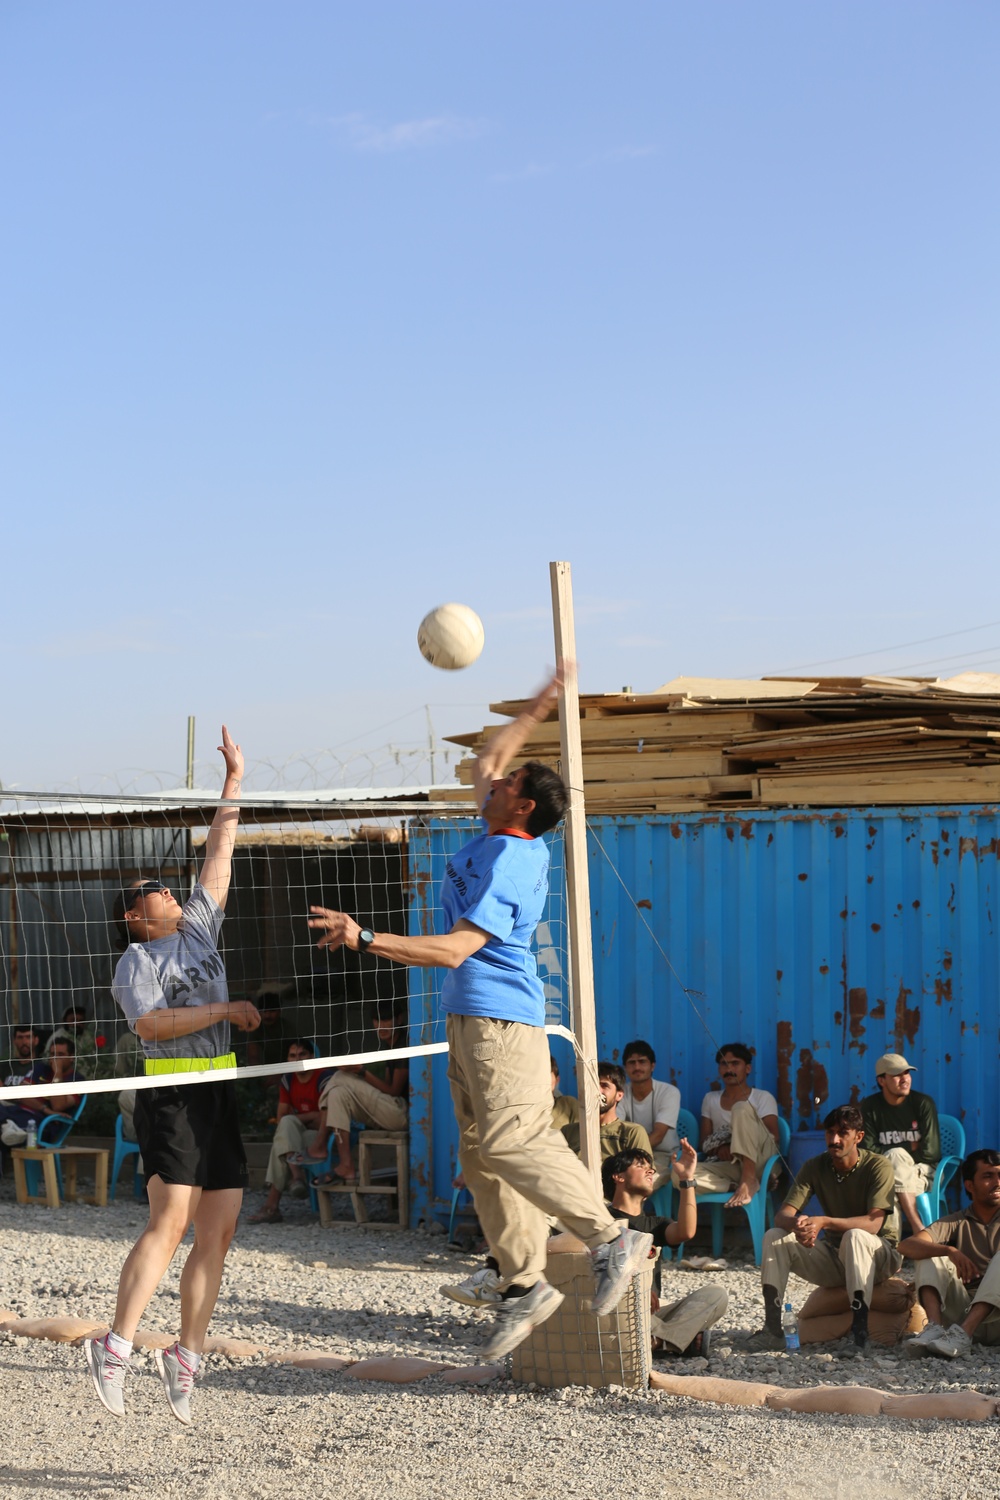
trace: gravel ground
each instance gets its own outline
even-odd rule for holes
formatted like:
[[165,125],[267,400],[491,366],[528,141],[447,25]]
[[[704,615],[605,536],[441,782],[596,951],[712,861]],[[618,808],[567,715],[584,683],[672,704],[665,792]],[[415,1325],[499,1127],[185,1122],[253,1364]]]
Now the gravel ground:
[[[249,1360],[209,1359],[196,1395],[197,1425],[184,1429],[171,1416],[148,1355],[138,1353],[126,1392],[129,1416],[121,1423],[99,1406],[79,1348],[0,1333],[0,1397],[8,1414],[8,1435],[0,1463],[0,1496],[41,1499],[122,1494],[280,1500],[349,1494],[356,1500],[421,1500],[425,1497],[535,1497],[561,1490],[587,1500],[618,1491],[645,1498],[663,1495],[841,1500],[874,1483],[882,1500],[998,1496],[994,1426],[799,1414],[711,1406],[657,1393],[542,1391],[499,1382],[478,1388],[433,1379],[405,1387],[353,1381],[341,1373],[306,1371]],[[419,1355],[459,1365],[477,1363],[490,1320],[441,1299],[437,1286],[468,1273],[477,1262],[446,1247],[442,1237],[342,1226],[322,1231],[302,1206],[292,1203],[281,1226],[240,1226],[212,1331],[282,1348],[364,1357],[389,1354]],[[22,1316],[109,1317],[120,1264],[145,1220],[140,1204],[21,1209],[11,1202],[9,1180],[0,1186],[0,1305]],[[890,1391],[974,1389],[998,1394],[1000,1352],[978,1354],[960,1368],[931,1361],[910,1362],[881,1347],[860,1357],[843,1344],[792,1357],[742,1354],[738,1332],[759,1326],[759,1282],[753,1265],[736,1263],[718,1275],[731,1298],[707,1373],[788,1385],[860,1383]],[[181,1253],[150,1307],[146,1327],[175,1331]],[[666,1271],[664,1292],[696,1285],[698,1272]],[[702,1361],[658,1365],[682,1374],[706,1373]],[[792,1283],[797,1305],[808,1289]]]

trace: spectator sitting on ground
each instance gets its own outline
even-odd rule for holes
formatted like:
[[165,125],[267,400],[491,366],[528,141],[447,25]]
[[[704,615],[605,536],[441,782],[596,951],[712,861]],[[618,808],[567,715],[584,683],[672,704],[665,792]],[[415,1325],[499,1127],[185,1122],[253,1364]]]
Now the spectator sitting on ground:
[[911,1089],[912,1066],[901,1054],[889,1053],[879,1058],[874,1068],[880,1092],[865,1098],[860,1104],[865,1126],[864,1147],[885,1157],[893,1165],[896,1192],[900,1206],[914,1235],[919,1235],[924,1226],[916,1205],[916,1197],[930,1188],[941,1153],[938,1117],[934,1101],[927,1095]]
[[[408,1114],[409,1061],[405,1057],[367,1065],[341,1066],[324,1084],[318,1101],[326,1119],[305,1155],[312,1161],[326,1158],[331,1133],[336,1137],[337,1163],[333,1172],[312,1179],[317,1184],[337,1183],[354,1185],[357,1179],[350,1143],[351,1121],[384,1130],[406,1130]],[[397,1021],[391,1010],[375,1008],[372,1024],[381,1048],[388,1050],[406,1046],[406,1026]]]
[[[825,1118],[826,1152],[805,1162],[775,1217],[775,1227],[764,1234],[761,1273],[765,1326],[748,1341],[751,1351],[783,1348],[782,1307],[789,1274],[793,1272],[809,1283],[827,1287],[846,1286],[851,1302],[854,1344],[863,1349],[867,1341],[868,1311],[874,1286],[890,1277],[902,1263],[896,1247],[897,1225],[892,1166],[884,1157],[862,1149],[864,1123],[858,1107],[844,1104],[831,1111]],[[799,1211],[816,1195],[823,1213],[810,1216]]]
[[[602,1162],[624,1149],[637,1149],[651,1152],[649,1138],[642,1127],[619,1117],[617,1111],[626,1087],[624,1069],[611,1062],[601,1060],[598,1064],[599,1090],[597,1102],[600,1113],[600,1145]],[[579,1122],[562,1127],[562,1133],[573,1151],[580,1154],[581,1127]]]
[[627,1043],[622,1056],[622,1062],[627,1078],[623,1099],[618,1108],[619,1117],[642,1127],[650,1142],[657,1171],[657,1187],[669,1175],[678,1145],[677,1123],[681,1102],[680,1092],[675,1085],[652,1078],[656,1058],[652,1046],[639,1039]]
[[551,1123],[552,1129],[560,1129],[568,1124],[576,1124],[579,1119],[579,1104],[577,1099],[570,1095],[564,1095],[559,1092],[560,1070],[555,1056],[550,1053],[550,1061],[552,1081],[553,1105]]
[[[605,1197],[615,1217],[626,1219],[632,1229],[652,1234],[654,1247],[677,1247],[695,1238],[697,1218],[694,1188],[694,1174],[698,1158],[694,1147],[683,1138],[676,1168],[680,1201],[678,1221],[644,1212],[644,1204],[653,1190],[656,1173],[651,1153],[627,1148],[602,1163],[602,1180]],[[708,1355],[711,1330],[728,1308],[728,1295],[722,1287],[702,1286],[669,1305],[660,1300],[659,1264],[653,1276],[651,1335],[664,1346],[663,1352],[670,1357]]]
[[77,1074],[81,1078],[91,1078],[95,1076],[98,1056],[98,1047],[95,1028],[88,1023],[86,1012],[82,1007],[71,1005],[65,1009],[60,1024],[53,1030],[45,1049],[46,1056],[50,1055],[53,1043],[59,1040],[68,1040],[73,1044]]
[[42,1034],[33,1023],[19,1024],[14,1027],[11,1054],[2,1065],[2,1075],[4,1086],[15,1086],[25,1081],[30,1075],[34,1062],[40,1058],[43,1052],[43,1043]]
[[[80,1103],[83,1094],[51,1096],[26,1096],[0,1105],[0,1139],[10,1147],[22,1145],[26,1138],[28,1124],[34,1122],[38,1127],[48,1115],[70,1115]],[[51,1043],[48,1059],[40,1059],[35,1062],[23,1086],[76,1082],[79,1076],[76,1070],[72,1041],[64,1038]]]
[[747,1081],[753,1059],[751,1050],[742,1043],[724,1044],[715,1055],[723,1089],[706,1092],[701,1105],[701,1150],[703,1154],[695,1179],[696,1193],[719,1193],[736,1186],[725,1207],[734,1208],[748,1205],[760,1187],[760,1172],[778,1148],[778,1105],[772,1093],[751,1086]]
[[918,1296],[929,1320],[926,1329],[902,1347],[908,1357],[930,1356],[951,1359],[969,1355],[973,1342],[989,1345],[1000,1345],[1000,1152],[983,1148],[968,1155],[960,1172],[971,1203],[966,1209],[946,1216],[899,1244],[901,1253],[915,1261]]

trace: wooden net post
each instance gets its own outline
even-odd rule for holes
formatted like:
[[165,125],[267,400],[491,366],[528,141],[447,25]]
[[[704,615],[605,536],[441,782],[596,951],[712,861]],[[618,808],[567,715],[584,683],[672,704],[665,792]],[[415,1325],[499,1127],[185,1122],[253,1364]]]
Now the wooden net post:
[[596,1076],[597,1044],[589,882],[578,683],[575,669],[576,652],[570,563],[550,562],[556,658],[571,665],[559,701],[562,773],[569,792],[569,806],[564,823],[567,915],[573,1023],[579,1051],[577,1069],[580,1116],[581,1157],[601,1192],[598,1087]]

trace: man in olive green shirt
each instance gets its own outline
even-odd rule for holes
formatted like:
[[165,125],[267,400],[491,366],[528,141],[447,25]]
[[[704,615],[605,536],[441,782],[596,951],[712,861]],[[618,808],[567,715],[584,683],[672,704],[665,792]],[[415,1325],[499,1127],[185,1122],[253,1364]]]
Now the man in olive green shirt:
[[[861,1149],[865,1125],[859,1108],[845,1104],[831,1111],[825,1119],[826,1152],[805,1162],[775,1219],[775,1228],[765,1233],[761,1269],[766,1326],[751,1338],[750,1347],[759,1350],[784,1347],[781,1321],[783,1298],[790,1272],[815,1285],[830,1287],[845,1286],[851,1300],[854,1342],[862,1349],[867,1341],[868,1310],[874,1285],[887,1279],[902,1263],[896,1248],[897,1232],[893,1166],[883,1157]],[[824,1212],[816,1216],[799,1212],[815,1194]]]
[[918,1296],[929,1320],[923,1332],[903,1346],[903,1353],[911,1358],[928,1355],[949,1360],[969,1355],[973,1342],[1000,1345],[1000,1151],[981,1148],[967,1157],[962,1167],[962,1178],[971,1203],[965,1210],[945,1216],[900,1244],[900,1252],[915,1261]]
[[560,1070],[555,1056],[550,1052],[550,1062],[552,1083],[553,1101],[551,1129],[560,1129],[569,1124],[577,1124],[579,1119],[579,1102],[573,1095],[564,1095],[558,1092],[560,1080]]
[[[627,1079],[623,1069],[615,1063],[600,1061],[598,1065],[599,1082],[600,1144],[602,1163],[623,1150],[636,1149],[647,1152],[652,1151],[648,1134],[642,1126],[617,1118],[617,1107],[624,1094]],[[581,1129],[579,1122],[563,1126],[562,1133],[573,1151],[579,1154]]]
[[902,1054],[888,1053],[877,1059],[875,1070],[879,1092],[865,1098],[860,1105],[866,1130],[863,1148],[880,1154],[892,1163],[899,1206],[914,1234],[919,1234],[924,1227],[916,1205],[917,1196],[929,1190],[941,1152],[938,1118],[934,1101],[927,1095],[912,1089],[912,1066]]

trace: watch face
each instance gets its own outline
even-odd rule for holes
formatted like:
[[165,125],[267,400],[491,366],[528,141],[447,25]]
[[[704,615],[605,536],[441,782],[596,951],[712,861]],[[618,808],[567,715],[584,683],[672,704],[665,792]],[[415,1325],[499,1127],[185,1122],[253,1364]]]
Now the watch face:
[[373,943],[375,936],[374,931],[364,927],[359,933],[358,938],[359,948],[362,952]]

